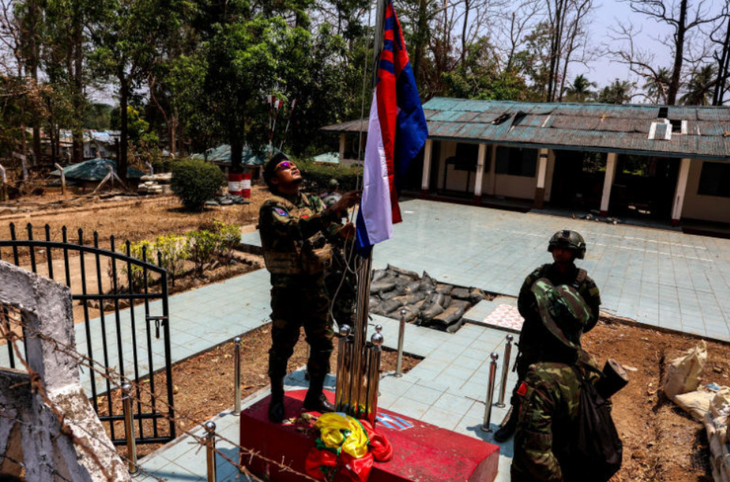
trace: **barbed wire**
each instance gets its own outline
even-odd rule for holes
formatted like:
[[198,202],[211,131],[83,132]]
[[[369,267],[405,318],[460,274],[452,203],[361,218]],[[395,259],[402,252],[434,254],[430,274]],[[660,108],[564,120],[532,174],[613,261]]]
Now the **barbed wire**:
[[[110,381],[117,391],[123,382],[131,383],[135,382],[112,368],[104,366],[99,362],[80,352],[73,347],[47,335],[29,326],[24,322],[5,318],[7,324],[15,324],[20,325],[31,334],[52,345],[54,349],[73,358],[79,365],[90,369],[92,373],[96,373]],[[245,447],[216,432],[217,439],[230,444],[241,451],[242,455],[252,460],[256,458],[264,462],[278,467],[280,472],[287,472],[296,474],[305,479],[317,482],[318,480],[296,470],[285,464],[283,456],[281,462],[262,455],[259,451]],[[135,388],[176,414],[172,416],[161,412],[160,416],[173,422],[183,420],[189,422],[195,426],[202,426],[204,422],[175,408],[167,400],[161,399],[153,391],[138,383],[134,383]],[[17,356],[29,374],[35,373],[22,356],[16,344],[20,337],[13,333],[9,336],[10,330],[3,329],[0,335],[5,337],[13,346]],[[256,478],[246,466],[234,461],[224,453],[217,449],[213,450],[225,460],[247,475]],[[180,427],[181,431],[205,447],[207,440],[206,435],[198,435],[189,430]],[[153,403],[135,395],[136,391],[132,390],[127,395],[141,405],[146,407],[157,408]],[[57,411],[55,413],[61,423],[64,417]],[[40,377],[36,372],[36,384],[42,384]],[[156,480],[163,480],[151,474]],[[69,434],[75,442],[74,434]],[[130,460],[120,454],[123,459]],[[102,466],[97,459],[97,464]]]

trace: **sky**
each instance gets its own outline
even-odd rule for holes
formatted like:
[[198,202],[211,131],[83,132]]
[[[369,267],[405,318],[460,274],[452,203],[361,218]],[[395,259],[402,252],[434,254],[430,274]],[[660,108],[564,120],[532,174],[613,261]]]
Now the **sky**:
[[[663,45],[655,39],[671,33],[671,29],[667,26],[659,24],[645,16],[633,12],[627,2],[615,0],[603,0],[595,12],[590,33],[591,43],[597,46],[614,45],[611,41],[611,29],[616,27],[620,22],[631,21],[636,28],[640,28],[642,32],[635,40],[635,44],[644,46],[655,54],[655,61],[669,67],[671,63],[670,47]],[[637,80],[626,65],[617,62],[608,55],[602,55],[598,51],[596,60],[590,64],[586,76],[600,87],[610,84],[617,78],[624,80],[628,79]],[[577,66],[574,70],[582,70],[583,66]]]

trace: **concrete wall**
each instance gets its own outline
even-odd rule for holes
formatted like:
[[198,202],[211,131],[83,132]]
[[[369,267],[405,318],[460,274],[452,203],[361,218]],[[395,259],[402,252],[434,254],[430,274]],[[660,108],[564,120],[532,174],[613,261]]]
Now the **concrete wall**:
[[698,194],[698,191],[702,166],[705,161],[696,159],[691,162],[684,204],[682,211],[682,218],[694,219],[715,222],[730,223],[730,198],[724,197],[702,195]]
[[[482,195],[492,195],[523,199],[534,199],[537,177],[512,176],[503,174],[495,175],[496,161],[495,157],[496,151],[494,145],[488,145],[490,163],[489,170],[485,171],[482,182]],[[446,159],[456,154],[456,142],[446,141],[441,141],[440,155],[438,161],[438,173],[437,188],[464,192],[468,173],[464,171],[455,171],[452,166],[448,166],[448,178],[444,187],[444,172],[446,168]],[[547,179],[551,180],[554,167],[554,157],[551,151],[548,163]],[[468,192],[473,193],[476,173],[472,172],[470,176]],[[546,200],[549,200],[549,190],[546,190]],[[546,181],[546,187],[549,188],[550,182]]]
[[[20,461],[25,465],[25,479],[29,482],[47,482],[59,480],[71,480],[75,482],[130,482],[131,478],[86,396],[80,383],[78,360],[72,355],[75,345],[71,294],[68,288],[0,260],[0,304],[13,312],[21,314],[26,331],[27,372],[0,367],[0,404],[5,416],[0,418],[0,474],[20,475]],[[15,325],[18,318],[12,318]]]

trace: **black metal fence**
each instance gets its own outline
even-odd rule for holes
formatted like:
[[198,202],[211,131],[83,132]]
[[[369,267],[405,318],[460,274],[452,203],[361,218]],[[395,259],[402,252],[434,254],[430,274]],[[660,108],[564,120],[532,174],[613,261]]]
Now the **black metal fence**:
[[[19,239],[15,224],[10,223],[10,240],[0,240],[0,259],[67,285],[72,295],[76,322],[84,321],[84,337],[77,333],[77,352],[89,358],[90,363],[106,367],[106,374],[98,374],[93,370],[85,370],[91,401],[102,422],[109,424],[109,432],[114,444],[125,445],[119,374],[134,381],[137,404],[135,412],[137,443],[163,443],[175,438],[173,390],[168,294],[168,273],[162,266],[161,253],[157,253],[157,264],[153,263],[143,245],[139,258],[132,256],[132,244],[128,241],[122,244],[122,251],[117,251],[114,236],[110,237],[108,250],[100,248],[98,234],[94,231],[90,245],[85,239],[83,231],[79,229],[76,243],[69,241],[66,227],[61,228],[61,240],[53,239],[50,227],[45,224],[42,239],[35,239],[33,227],[29,222],[26,227],[27,239]],[[3,307],[3,322],[19,321],[16,326],[23,327],[19,312]],[[7,343],[7,361],[13,369],[17,363],[11,345]],[[91,317],[90,310],[97,310],[98,316]]]

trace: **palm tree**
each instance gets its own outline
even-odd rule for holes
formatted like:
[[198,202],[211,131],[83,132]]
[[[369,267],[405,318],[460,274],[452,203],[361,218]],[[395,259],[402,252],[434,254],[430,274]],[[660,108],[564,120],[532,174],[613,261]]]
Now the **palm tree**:
[[612,85],[604,87],[598,97],[598,102],[612,104],[622,104],[631,100],[632,96],[632,92],[635,86],[635,82],[625,81],[621,81],[617,78]]
[[687,91],[680,99],[681,103],[687,105],[710,105],[713,95],[716,82],[716,67],[708,64],[701,67],[694,72],[687,86]]
[[647,76],[647,80],[642,87],[646,90],[646,96],[655,104],[661,104],[663,105],[667,103],[667,94],[671,77],[670,69],[664,68],[659,68],[659,70],[651,76]]
[[583,74],[576,76],[576,77],[572,84],[568,87],[566,91],[570,100],[574,100],[578,102],[584,102],[592,98],[595,93],[590,89],[597,86],[597,84],[588,80]]

